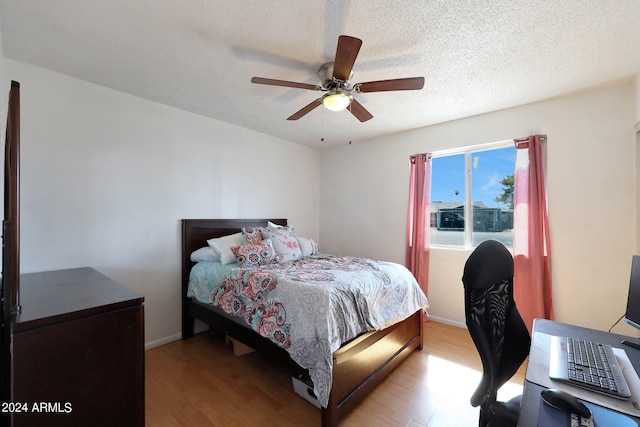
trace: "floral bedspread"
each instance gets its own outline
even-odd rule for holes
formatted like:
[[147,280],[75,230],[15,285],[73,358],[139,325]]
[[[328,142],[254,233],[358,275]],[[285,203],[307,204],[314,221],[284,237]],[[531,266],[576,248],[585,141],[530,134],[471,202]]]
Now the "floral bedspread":
[[427,299],[413,276],[405,267],[398,264],[359,258],[324,255],[314,255],[296,261],[258,266],[247,269],[238,267],[235,274],[227,277],[209,293],[209,302],[219,307],[228,313],[242,318],[248,326],[288,351],[294,361],[304,368],[308,369],[314,385],[314,391],[323,407],[327,407],[332,381],[332,354],[344,343],[364,332],[376,329],[382,329],[406,318],[418,310],[428,308]]

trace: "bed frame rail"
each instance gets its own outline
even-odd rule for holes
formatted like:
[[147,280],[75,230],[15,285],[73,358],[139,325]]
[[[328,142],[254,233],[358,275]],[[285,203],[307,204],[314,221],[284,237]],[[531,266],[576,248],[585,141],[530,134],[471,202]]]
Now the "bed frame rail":
[[322,427],[337,427],[341,415],[349,411],[380,383],[396,367],[415,350],[423,348],[423,329],[422,316],[420,312],[416,312],[412,316],[381,331],[370,332],[347,344],[334,353],[333,384],[328,407],[322,409]]

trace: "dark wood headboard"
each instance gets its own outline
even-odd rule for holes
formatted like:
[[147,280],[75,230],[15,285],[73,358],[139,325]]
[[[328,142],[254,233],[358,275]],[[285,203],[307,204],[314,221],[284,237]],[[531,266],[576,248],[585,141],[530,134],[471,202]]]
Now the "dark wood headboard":
[[244,227],[258,227],[267,226],[268,221],[280,225],[287,225],[287,219],[182,219],[182,298],[183,336],[185,323],[192,323],[190,308],[191,298],[187,298],[188,283],[190,271],[194,263],[189,259],[192,252],[200,248],[207,246],[207,240],[214,238],[232,234],[239,232]]

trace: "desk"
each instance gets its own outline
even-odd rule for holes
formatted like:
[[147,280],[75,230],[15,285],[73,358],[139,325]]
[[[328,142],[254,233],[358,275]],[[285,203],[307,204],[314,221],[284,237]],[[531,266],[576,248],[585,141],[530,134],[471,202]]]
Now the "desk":
[[[621,345],[622,340],[630,337],[556,322],[537,318],[534,322],[532,334],[543,333],[550,335],[563,336],[570,336],[612,345],[614,347],[625,348],[630,360],[637,372],[640,372],[640,351]],[[545,388],[526,380],[525,381],[518,427],[536,427],[537,423],[537,419],[540,402],[540,392]],[[635,418],[636,421],[640,422],[640,418]]]

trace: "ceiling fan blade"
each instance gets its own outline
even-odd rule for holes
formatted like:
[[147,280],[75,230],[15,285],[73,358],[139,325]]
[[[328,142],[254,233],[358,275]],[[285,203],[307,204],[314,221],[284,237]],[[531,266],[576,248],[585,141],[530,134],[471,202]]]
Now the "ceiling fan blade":
[[418,90],[423,88],[424,84],[424,77],[414,77],[412,78],[407,78],[384,80],[360,83],[355,85],[358,91],[362,93],[373,92],[407,90]]
[[362,40],[350,36],[343,35],[339,36],[334,63],[333,78],[341,80],[348,80],[350,76],[353,66],[362,44]]
[[289,120],[297,120],[299,119],[314,109],[321,105],[321,98],[315,100],[295,113],[286,119]]
[[373,118],[373,115],[367,110],[354,98],[351,102],[350,106],[348,108],[351,112],[359,121],[364,122],[369,120]]
[[320,90],[321,88],[320,86],[311,84],[294,82],[282,80],[273,79],[257,77],[253,77],[251,80],[252,83],[279,86],[297,88],[301,89],[316,90]]

